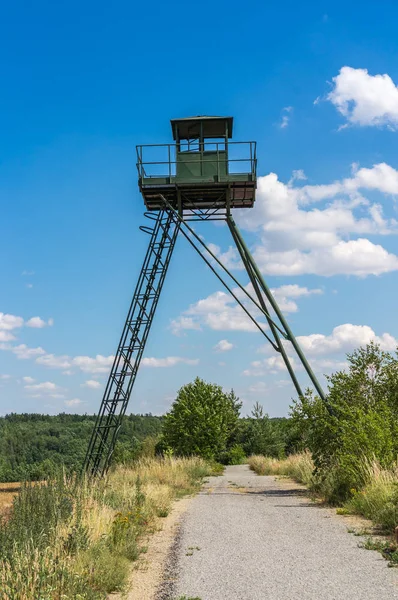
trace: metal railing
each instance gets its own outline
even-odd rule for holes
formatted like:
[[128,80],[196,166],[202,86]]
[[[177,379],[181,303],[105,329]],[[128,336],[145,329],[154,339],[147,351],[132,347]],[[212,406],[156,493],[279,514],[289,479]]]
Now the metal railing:
[[[256,176],[257,159],[256,154],[256,142],[221,142],[207,141],[194,143],[192,141],[184,143],[172,144],[142,145],[136,146],[137,156],[137,166],[139,179],[176,178],[179,174],[179,168],[188,166],[199,165],[201,174],[207,170],[211,170],[211,166],[217,166],[213,174],[218,177],[235,175],[251,175],[254,180]],[[189,160],[185,161],[186,156]]]

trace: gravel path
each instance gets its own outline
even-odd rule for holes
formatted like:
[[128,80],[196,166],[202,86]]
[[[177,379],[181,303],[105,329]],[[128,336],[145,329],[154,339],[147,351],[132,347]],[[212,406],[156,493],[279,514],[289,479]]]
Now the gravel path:
[[321,508],[304,497],[301,491],[283,482],[275,481],[274,477],[260,477],[251,472],[246,465],[227,467],[224,476],[211,478],[203,490],[191,503],[183,520],[179,541],[175,550],[173,578],[175,582],[170,597],[174,600],[182,596],[209,600],[391,600],[398,597],[398,571],[387,567],[387,563],[379,553],[358,548],[359,538],[348,533],[346,523],[329,509]]

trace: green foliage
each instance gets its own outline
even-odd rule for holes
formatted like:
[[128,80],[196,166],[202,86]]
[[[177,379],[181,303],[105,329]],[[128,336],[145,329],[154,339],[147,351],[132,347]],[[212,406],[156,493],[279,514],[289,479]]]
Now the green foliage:
[[[42,480],[53,476],[61,465],[69,472],[78,471],[82,465],[96,417],[92,415],[78,415],[60,414],[56,416],[33,414],[12,414],[0,418],[0,481]],[[153,439],[159,435],[162,425],[162,418],[154,416],[150,415],[133,415],[125,416],[113,457],[113,462],[130,463],[140,456],[143,440],[150,435]]]
[[369,472],[365,467],[375,458],[383,468],[391,466],[398,451],[397,422],[398,410],[398,362],[397,358],[383,351],[373,342],[347,356],[349,368],[347,372],[340,371],[329,377],[329,393],[328,397],[330,412],[320,398],[314,396],[308,391],[305,397],[295,403],[292,410],[292,414],[295,425],[300,432],[304,443],[312,452],[315,465],[315,475],[322,492],[331,503],[338,503],[350,497],[353,489],[361,489],[369,480]]
[[233,391],[227,394],[218,385],[207,383],[197,377],[194,382],[184,386],[179,390],[177,398],[173,404],[171,409],[164,419],[163,440],[164,445],[170,447],[179,455],[197,455],[210,460],[217,458],[230,447],[234,435],[238,426],[238,421],[241,404]]
[[94,590],[109,593],[117,591],[122,591],[125,587],[129,571],[129,560],[125,557],[114,552],[103,540],[91,546],[81,557],[81,565],[84,575],[86,576],[88,585]]
[[361,548],[362,547],[369,550],[374,550],[378,551],[382,554],[385,559],[389,561],[388,566],[393,567],[398,567],[398,548],[396,543],[378,540],[374,540],[370,536],[365,543],[361,544]]
[[267,414],[265,414],[262,406],[257,401],[253,408],[251,418],[246,419],[243,428],[241,436],[244,450],[247,455],[263,455],[275,457],[280,457],[284,455],[285,444],[282,429],[277,421],[272,421]]
[[246,463],[246,455],[244,450],[241,445],[235,444],[234,446],[222,453],[219,457],[220,462],[225,465],[238,465]]

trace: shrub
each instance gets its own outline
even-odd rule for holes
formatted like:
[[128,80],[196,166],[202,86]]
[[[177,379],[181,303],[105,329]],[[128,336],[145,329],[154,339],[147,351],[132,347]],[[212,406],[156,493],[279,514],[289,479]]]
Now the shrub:
[[292,415],[296,425],[301,431],[303,439],[313,455],[317,485],[322,490],[328,501],[337,504],[349,498],[353,489],[361,489],[369,480],[369,472],[366,465],[375,460],[384,468],[391,467],[398,450],[397,422],[398,410],[398,360],[390,354],[381,351],[377,344],[372,343],[347,356],[349,368],[347,372],[340,371],[329,377],[328,405],[309,392],[295,403],[292,410]]
[[227,465],[238,465],[246,463],[246,455],[241,445],[236,444],[228,450],[220,454],[219,459],[222,464]]
[[206,459],[216,459],[227,449],[238,426],[238,421],[241,404],[232,391],[227,395],[220,386],[207,383],[197,377],[194,382],[184,386],[179,390],[178,395],[169,413],[165,416],[163,433],[165,446],[171,448],[179,455],[187,456],[194,455],[200,456]]

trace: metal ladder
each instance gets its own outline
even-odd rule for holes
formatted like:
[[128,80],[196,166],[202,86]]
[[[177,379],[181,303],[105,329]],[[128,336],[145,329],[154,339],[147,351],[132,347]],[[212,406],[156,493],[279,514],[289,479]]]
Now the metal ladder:
[[171,211],[161,210],[155,214],[146,212],[146,217],[154,221],[154,227],[144,226],[139,228],[151,236],[148,248],[122,334],[89,444],[84,464],[85,471],[90,475],[103,475],[108,467],[136,377],[164,281],[179,231],[180,224]]

